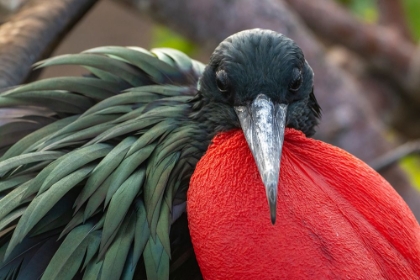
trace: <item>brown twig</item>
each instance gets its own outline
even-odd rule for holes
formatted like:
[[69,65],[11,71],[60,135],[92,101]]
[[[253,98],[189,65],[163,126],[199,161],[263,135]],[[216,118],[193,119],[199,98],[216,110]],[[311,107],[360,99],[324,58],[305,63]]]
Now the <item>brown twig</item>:
[[402,1],[400,0],[378,0],[377,3],[379,14],[379,24],[389,27],[393,29],[397,32],[401,34],[406,39],[413,42],[413,37],[411,36],[409,28],[405,19]]
[[400,146],[393,150],[392,150],[376,159],[369,164],[372,168],[379,172],[380,172],[388,168],[396,163],[401,159],[409,155],[415,154],[419,154],[420,152],[420,141],[412,141],[404,144]]
[[31,72],[31,68],[32,64],[39,60],[48,56],[61,39],[67,32],[84,14],[98,0],[62,0],[58,1],[44,0],[31,0],[16,14],[11,17],[9,21],[0,26],[0,88],[9,87],[24,82],[28,77]]

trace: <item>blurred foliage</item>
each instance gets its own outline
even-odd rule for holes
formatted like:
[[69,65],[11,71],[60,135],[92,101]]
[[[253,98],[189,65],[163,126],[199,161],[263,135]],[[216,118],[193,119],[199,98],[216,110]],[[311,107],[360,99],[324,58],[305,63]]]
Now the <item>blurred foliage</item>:
[[347,7],[358,17],[367,22],[372,23],[376,22],[378,19],[378,13],[377,9],[376,2],[375,0],[336,0]]
[[154,48],[164,47],[173,48],[183,52],[190,56],[192,56],[197,51],[198,47],[194,44],[178,34],[167,28],[161,25],[155,25],[153,28],[152,34],[151,47]]
[[404,0],[403,2],[407,20],[409,26],[412,32],[412,34],[417,42],[420,38],[420,0]]
[[[378,12],[375,0],[335,0],[345,6],[350,10],[358,17],[367,22],[372,23],[376,22],[378,19]],[[409,26],[412,33],[414,39],[417,41],[420,39],[420,0],[402,0],[407,22]]]
[[[413,38],[418,42],[420,38],[420,0],[404,0],[403,2],[406,19],[412,33]],[[412,155],[405,158],[400,161],[401,166],[409,175],[410,179],[415,186],[420,190],[420,156],[416,155]]]
[[416,186],[419,190],[420,188],[420,171],[419,173],[420,167],[420,156],[412,155],[413,156],[408,156],[401,160],[400,163],[401,167],[408,173],[410,180],[414,186]]

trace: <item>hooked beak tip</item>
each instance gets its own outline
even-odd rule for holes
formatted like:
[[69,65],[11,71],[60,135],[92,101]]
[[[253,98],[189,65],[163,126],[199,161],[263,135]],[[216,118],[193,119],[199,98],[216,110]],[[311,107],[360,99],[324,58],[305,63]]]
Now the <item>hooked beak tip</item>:
[[274,225],[276,221],[276,217],[277,199],[277,188],[278,186],[276,181],[272,181],[270,182],[266,182],[266,186],[265,184],[266,189],[266,193],[268,201],[270,213],[271,221],[272,224]]
[[272,208],[270,212],[271,214],[271,221],[272,225],[275,225],[276,221],[276,211],[275,207],[273,211]]

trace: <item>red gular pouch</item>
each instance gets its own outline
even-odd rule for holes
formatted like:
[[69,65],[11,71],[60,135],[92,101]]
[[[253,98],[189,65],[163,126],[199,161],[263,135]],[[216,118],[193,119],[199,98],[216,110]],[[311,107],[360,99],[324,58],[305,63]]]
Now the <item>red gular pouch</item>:
[[338,148],[314,139],[306,138],[304,133],[287,128],[282,155],[280,177],[278,189],[277,218],[275,225],[271,224],[268,204],[264,187],[252,155],[241,129],[218,134],[196,168],[191,180],[188,193],[187,210],[191,237],[200,268],[205,279],[363,279],[420,279],[420,228],[411,211],[402,199],[382,177],[360,160]]

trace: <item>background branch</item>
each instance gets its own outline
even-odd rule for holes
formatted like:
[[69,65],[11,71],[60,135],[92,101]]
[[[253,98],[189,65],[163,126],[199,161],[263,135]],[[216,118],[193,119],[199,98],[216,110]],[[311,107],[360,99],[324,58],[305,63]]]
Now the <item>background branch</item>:
[[413,141],[406,143],[392,150],[376,159],[369,164],[372,168],[379,172],[380,172],[388,168],[396,163],[403,158],[409,155],[415,154],[419,154],[420,152],[420,141]]
[[97,0],[62,0],[58,1],[44,0],[31,0],[17,13],[11,17],[9,21],[0,26],[0,88],[9,87],[24,82],[31,73],[31,68],[32,64],[41,59],[49,56],[61,39],[68,31],[89,9]]
[[410,31],[404,16],[404,12],[403,5],[401,0],[377,0],[377,4],[379,12],[379,24],[389,27],[410,41],[413,41]]
[[[402,84],[406,83],[406,79],[410,66],[410,62],[415,50],[415,45],[395,31],[385,27],[361,22],[336,2],[331,0],[308,1],[304,0],[286,0],[299,14],[302,18],[317,34],[334,42],[344,45],[358,54],[368,61],[379,71],[385,73]],[[414,100],[420,103],[420,96],[412,96]]]

